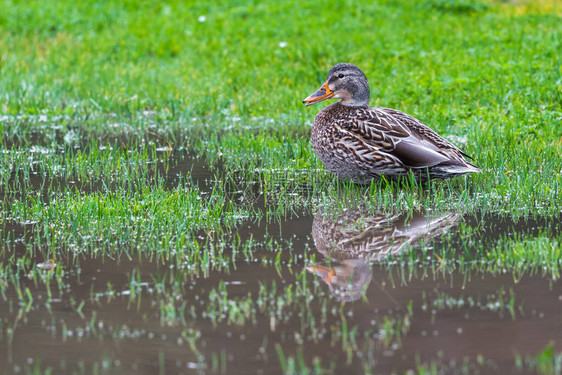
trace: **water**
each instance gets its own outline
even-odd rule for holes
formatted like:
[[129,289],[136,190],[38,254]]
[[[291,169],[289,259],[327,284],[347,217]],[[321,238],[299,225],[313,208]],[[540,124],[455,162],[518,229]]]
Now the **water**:
[[[517,220],[493,215],[415,212],[392,216],[352,207],[339,212],[324,212],[321,207],[315,212],[300,212],[281,218],[244,223],[228,235],[256,244],[249,256],[238,255],[235,262],[219,271],[189,272],[189,260],[173,257],[148,257],[125,251],[117,257],[75,253],[58,256],[55,270],[39,272],[63,272],[63,287],[47,289],[29,277],[20,278],[18,287],[7,288],[0,305],[0,372],[23,373],[34,368],[52,369],[54,373],[93,372],[153,374],[158,373],[277,374],[317,363],[335,373],[403,373],[433,363],[447,373],[511,373],[516,371],[515,356],[534,357],[553,342],[555,351],[562,351],[562,284],[553,275],[540,270],[521,274],[484,267],[461,266],[454,259],[436,260],[433,249],[460,248],[467,242],[467,228],[486,227],[473,233],[468,240],[475,248],[493,246],[499,239],[560,233],[560,218]],[[30,240],[34,223],[3,222],[3,227],[14,246],[2,252],[3,267],[14,267],[14,260],[26,253],[19,238]],[[206,190],[213,184],[213,174],[203,165],[184,158],[170,165],[168,185],[173,186],[175,175],[190,170],[194,181]],[[410,264],[399,262],[403,253],[423,254]],[[524,368],[521,373],[536,373],[536,367]],[[38,252],[32,262],[45,262]],[[25,292],[27,287],[34,299],[29,303]]]

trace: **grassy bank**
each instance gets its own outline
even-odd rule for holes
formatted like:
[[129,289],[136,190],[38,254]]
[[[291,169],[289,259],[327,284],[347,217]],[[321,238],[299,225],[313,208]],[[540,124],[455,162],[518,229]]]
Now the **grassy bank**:
[[[77,145],[90,150],[89,136],[100,137],[102,145],[113,144],[116,137],[124,147],[143,147],[152,143],[193,152],[215,162],[220,155],[227,168],[261,184],[278,185],[274,171],[283,169],[304,184],[318,179],[310,176],[322,168],[308,146],[307,131],[318,108],[303,108],[300,101],[319,85],[332,63],[349,60],[362,68],[370,79],[373,105],[397,108],[416,116],[466,150],[485,173],[443,188],[456,194],[437,194],[417,205],[438,205],[441,196],[456,201],[469,184],[474,193],[460,202],[471,207],[514,212],[559,211],[561,199],[561,147],[560,16],[554,12],[553,3],[506,4],[436,1],[337,5],[285,2],[275,5],[227,2],[203,5],[136,3],[30,3],[8,2],[0,19],[2,60],[0,85],[3,89],[1,132],[3,148],[14,150],[19,156],[3,158],[14,167],[13,158],[32,158],[28,147],[39,142],[59,153]],[[73,166],[80,161],[68,156],[64,164]],[[267,171],[256,176],[255,169]]]

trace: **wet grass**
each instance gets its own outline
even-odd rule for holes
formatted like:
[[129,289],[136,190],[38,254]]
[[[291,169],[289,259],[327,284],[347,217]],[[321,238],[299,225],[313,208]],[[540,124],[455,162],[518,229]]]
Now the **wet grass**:
[[[4,1],[0,18],[0,306],[0,372],[47,373],[181,372],[310,374],[355,372],[372,373],[560,373],[561,328],[554,317],[560,300],[562,183],[562,89],[560,63],[561,14],[554,1],[517,2],[431,0],[328,4],[309,1],[262,4],[248,2],[180,3]],[[317,88],[330,66],[339,61],[351,61],[363,69],[371,82],[372,105],[396,108],[418,117],[472,155],[484,173],[420,185],[414,181],[377,181],[366,187],[339,180],[327,173],[312,151],[308,133],[317,108],[302,108],[301,100]],[[478,342],[480,319],[499,330],[516,350],[497,352],[506,342],[491,340],[497,345],[454,352],[451,342]],[[327,254],[320,239],[338,233],[365,251],[360,257],[348,250]],[[323,273],[306,270],[314,264],[345,272],[338,288]],[[447,214],[450,221],[441,227],[414,227],[421,214],[424,224]],[[353,288],[349,270],[365,273],[364,284]],[[533,339],[523,344],[509,334],[519,330]],[[391,246],[384,257],[373,250]],[[470,329],[478,333],[463,341]]]

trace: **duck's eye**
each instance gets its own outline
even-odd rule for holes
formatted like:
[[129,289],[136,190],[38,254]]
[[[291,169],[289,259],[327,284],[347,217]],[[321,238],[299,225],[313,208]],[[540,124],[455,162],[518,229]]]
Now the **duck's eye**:
[[342,78],[344,77],[344,74],[340,73],[337,77],[341,79]]

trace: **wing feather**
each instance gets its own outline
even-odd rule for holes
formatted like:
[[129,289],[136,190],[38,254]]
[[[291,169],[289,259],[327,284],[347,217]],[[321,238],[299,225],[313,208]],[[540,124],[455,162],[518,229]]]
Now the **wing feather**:
[[[365,149],[372,150],[375,154],[384,153],[399,160],[404,165],[411,168],[431,167],[440,164],[464,165],[462,158],[465,154],[450,142],[440,136],[431,129],[413,117],[393,109],[373,107],[363,110],[355,114],[354,119],[341,119],[338,123],[340,129],[344,130],[353,142],[345,143],[353,143],[355,150],[360,149],[361,158],[368,158]],[[380,155],[375,158],[380,160]]]

